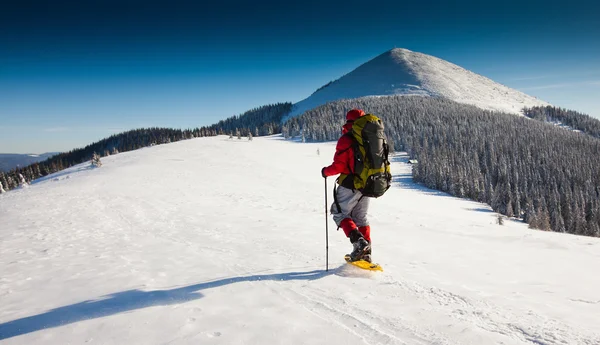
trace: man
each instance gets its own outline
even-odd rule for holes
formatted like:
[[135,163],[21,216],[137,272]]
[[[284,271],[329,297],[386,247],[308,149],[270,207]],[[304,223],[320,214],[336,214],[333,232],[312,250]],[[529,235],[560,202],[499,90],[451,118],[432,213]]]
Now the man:
[[336,151],[333,162],[330,166],[323,168],[321,173],[324,178],[340,174],[340,176],[337,181],[339,185],[334,195],[335,202],[331,205],[331,212],[337,225],[342,228],[345,234],[350,240],[353,246],[353,250],[350,254],[351,261],[363,260],[371,262],[371,250],[370,227],[367,218],[367,214],[369,203],[369,198],[362,195],[359,190],[354,189],[354,181],[353,177],[354,169],[354,162],[353,139],[351,130],[354,121],[360,117],[365,115],[364,111],[360,109],[352,109],[346,115],[347,121],[342,130],[342,135],[337,142]]

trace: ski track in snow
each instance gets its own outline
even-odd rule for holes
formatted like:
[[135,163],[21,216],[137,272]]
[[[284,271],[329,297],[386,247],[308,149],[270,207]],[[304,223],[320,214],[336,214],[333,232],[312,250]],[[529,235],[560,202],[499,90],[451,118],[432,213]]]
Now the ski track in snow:
[[385,196],[372,202],[370,217],[373,228],[374,258],[384,266],[384,272],[367,272],[345,264],[343,258],[351,245],[329,220],[330,271],[325,272],[323,182],[319,175],[320,168],[330,162],[336,143],[304,144],[287,142],[276,136],[241,142],[223,137],[194,139],[105,157],[101,169],[75,167],[32,185],[32,187],[0,195],[0,344],[67,343],[134,344],[355,344],[600,344],[600,336],[594,323],[600,313],[597,293],[600,281],[590,273],[600,264],[599,239],[528,230],[525,224],[511,220],[501,227],[494,223],[495,215],[487,206],[423,188],[410,180],[410,166],[401,154],[393,158],[394,186]]

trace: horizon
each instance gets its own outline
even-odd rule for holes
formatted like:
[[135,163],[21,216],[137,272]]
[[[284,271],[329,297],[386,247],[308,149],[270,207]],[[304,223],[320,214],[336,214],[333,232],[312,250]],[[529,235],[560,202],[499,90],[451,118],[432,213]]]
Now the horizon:
[[597,5],[574,0],[566,6],[557,1],[530,0],[525,3],[510,0],[502,4],[480,4],[475,1],[464,1],[458,6],[441,3],[434,5],[383,3],[367,7],[357,1],[322,4],[310,2],[288,4],[229,1],[206,5],[193,3],[165,6],[134,1],[93,3],[63,2],[51,5],[10,4],[0,17],[0,44],[8,48],[0,56],[0,95],[0,151],[8,153],[37,154],[72,150],[124,131],[145,127],[194,128],[208,125],[266,104],[301,101],[323,85],[337,79],[373,58],[394,48],[403,48],[437,57],[559,107],[577,111],[600,119],[600,48],[596,42],[600,29],[594,15]]

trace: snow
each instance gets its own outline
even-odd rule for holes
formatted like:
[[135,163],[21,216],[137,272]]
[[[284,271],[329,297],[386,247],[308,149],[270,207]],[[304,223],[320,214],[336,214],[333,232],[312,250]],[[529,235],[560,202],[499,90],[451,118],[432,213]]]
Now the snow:
[[488,110],[520,114],[522,107],[545,106],[550,104],[510,88],[444,60],[428,55],[404,49],[396,48],[382,54],[362,65],[346,75],[314,93],[309,97],[295,104],[293,109],[288,117],[292,117],[329,102],[341,99],[352,99],[367,96],[398,95],[415,95],[441,97],[461,103],[470,104]]
[[305,144],[286,141],[279,137],[255,138],[250,142],[220,136],[182,141],[101,158],[104,166],[92,169],[87,162],[25,188],[0,195],[0,344],[8,344],[501,344],[599,344],[600,277],[593,273],[600,264],[600,239],[529,230],[524,223],[508,219],[503,226],[495,224],[496,215],[487,206],[427,189],[412,182],[407,157],[400,154],[393,158],[394,187],[383,197],[373,200],[370,212],[375,261],[383,265],[384,272],[367,272],[344,263],[343,256],[352,246],[329,220],[330,270],[325,272],[324,186],[319,169],[331,161],[336,143]]

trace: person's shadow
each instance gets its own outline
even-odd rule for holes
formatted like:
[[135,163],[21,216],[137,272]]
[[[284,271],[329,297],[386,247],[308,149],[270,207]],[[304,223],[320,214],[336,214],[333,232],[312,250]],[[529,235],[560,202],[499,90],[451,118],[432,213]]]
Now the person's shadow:
[[167,290],[142,291],[137,289],[120,292],[105,296],[97,300],[90,300],[54,309],[44,313],[7,322],[0,324],[0,340],[34,332],[39,330],[61,326],[81,321],[103,317],[152,306],[176,304],[198,299],[204,297],[199,291],[239,282],[254,281],[269,281],[316,280],[336,273],[340,268],[328,270],[320,270],[263,275],[256,275],[228,278]]

